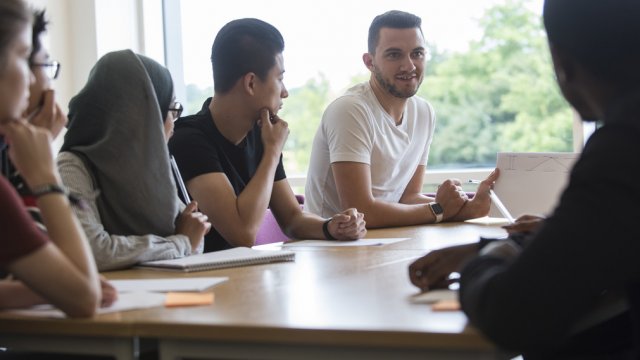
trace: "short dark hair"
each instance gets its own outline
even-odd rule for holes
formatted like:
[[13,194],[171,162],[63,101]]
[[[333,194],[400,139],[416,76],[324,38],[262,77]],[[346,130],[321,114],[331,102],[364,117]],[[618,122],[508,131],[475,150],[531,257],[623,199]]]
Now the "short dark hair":
[[30,26],[32,19],[32,15],[27,6],[23,0],[2,0],[0,3],[0,69],[4,69],[6,62],[7,51],[9,47],[24,26]]
[[280,32],[273,26],[261,20],[253,18],[244,18],[229,22],[219,31],[213,43],[211,57],[215,93],[227,93],[241,77],[250,72],[254,73],[261,79],[265,79],[269,71],[275,64],[275,56],[284,51],[284,41]]
[[380,31],[384,27],[396,29],[403,29],[418,28],[422,34],[421,23],[421,18],[413,14],[397,10],[391,10],[375,17],[372,22],[369,28],[368,39],[368,52],[371,54],[375,54],[375,50],[379,41]]
[[639,63],[640,59],[640,0],[545,0],[543,15],[544,23],[550,44],[566,53],[593,73],[593,75],[608,81],[615,81],[621,85],[625,83],[637,86],[640,79]]
[[42,45],[40,37],[47,29],[48,22],[45,18],[45,10],[34,10],[33,13],[32,38],[32,50],[29,59],[30,63],[33,62],[35,55],[39,52],[42,47]]

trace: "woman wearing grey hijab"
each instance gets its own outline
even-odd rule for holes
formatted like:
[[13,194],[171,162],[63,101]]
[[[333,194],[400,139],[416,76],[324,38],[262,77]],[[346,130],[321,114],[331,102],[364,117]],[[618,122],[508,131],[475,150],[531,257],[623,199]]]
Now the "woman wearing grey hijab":
[[95,65],[84,88],[70,101],[68,130],[57,163],[63,181],[70,191],[87,200],[87,206],[75,210],[87,235],[98,267],[100,271],[126,268],[140,262],[183,257],[193,253],[211,226],[204,215],[196,211],[197,205],[194,201],[181,211],[184,206],[177,197],[176,185],[172,177],[166,143],[173,130],[173,122],[181,112],[174,100],[172,80],[169,71],[155,61],[127,50],[105,54]]

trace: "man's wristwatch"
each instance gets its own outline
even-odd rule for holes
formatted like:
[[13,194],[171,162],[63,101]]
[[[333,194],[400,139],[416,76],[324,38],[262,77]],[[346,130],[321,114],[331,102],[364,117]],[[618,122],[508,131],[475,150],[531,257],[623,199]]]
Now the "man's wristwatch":
[[434,203],[429,203],[427,204],[431,210],[435,217],[435,223],[437,223],[442,222],[444,214],[444,210],[440,204],[436,202],[432,202]]

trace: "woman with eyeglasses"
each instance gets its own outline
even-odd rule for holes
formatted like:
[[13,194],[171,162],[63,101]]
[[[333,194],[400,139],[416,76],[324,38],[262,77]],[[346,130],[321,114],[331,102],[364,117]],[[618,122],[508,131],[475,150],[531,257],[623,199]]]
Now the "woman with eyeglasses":
[[[67,121],[66,115],[56,102],[51,82],[57,77],[59,70],[59,62],[51,61],[48,50],[44,45],[41,38],[46,30],[47,24],[45,17],[45,11],[35,10],[33,14],[31,53],[28,60],[33,79],[29,87],[29,95],[28,104],[22,116],[28,120],[31,124],[51,132],[52,137],[56,138]],[[44,231],[39,209],[29,188],[9,160],[7,156],[7,148],[2,153],[2,173],[10,182],[18,192],[27,206],[32,217]]]
[[[55,94],[51,82],[59,75],[60,65],[57,61],[52,61],[48,50],[42,41],[42,37],[46,31],[48,23],[45,19],[45,10],[34,10],[33,14],[31,51],[28,59],[33,79],[30,85],[28,104],[23,114],[24,118],[34,125],[50,131],[54,140],[58,135],[67,122],[67,117],[55,100]],[[0,160],[3,175],[9,178],[16,188],[23,189],[21,180],[8,160],[4,150]]]
[[126,50],[106,54],[95,65],[84,88],[69,103],[69,123],[63,146],[57,160],[60,173],[65,184],[75,194],[87,200],[87,207],[75,210],[86,233],[99,269],[110,270],[130,267],[139,262],[183,257],[194,253],[211,226],[204,215],[196,211],[198,205],[194,202],[185,207],[178,198],[175,182],[172,176],[166,142],[173,132],[173,121],[180,115],[181,107],[174,99],[172,79],[168,70],[153,60]]
[[[67,117],[55,100],[51,81],[57,78],[60,66],[58,62],[50,60],[50,56],[48,50],[44,45],[41,38],[46,30],[45,10],[34,10],[33,14],[31,51],[28,60],[32,78],[29,88],[29,96],[27,106],[22,116],[31,124],[50,132],[53,138],[57,137],[61,130],[66,125]],[[40,230],[46,232],[47,228],[38,205],[38,200],[25,180],[8,158],[8,147],[3,149],[1,158],[2,166],[2,175],[6,177],[19,194],[32,219]],[[114,302],[117,297],[116,291],[113,287],[105,278],[101,277],[102,305],[107,306]],[[7,273],[0,270],[1,277],[6,277]]]
[[56,61],[51,60],[49,52],[42,40],[42,38],[47,29],[48,22],[45,18],[45,10],[35,10],[32,37],[32,50],[29,59],[29,66],[34,76],[35,80],[30,87],[30,92],[29,103],[25,115],[29,120],[31,124],[47,129],[52,133],[53,138],[56,138],[67,123],[67,117],[55,100],[55,95],[52,85],[52,81],[58,77],[60,70],[60,64]]
[[0,280],[0,308],[24,307],[49,301],[71,317],[88,317],[94,314],[101,299],[100,280],[84,234],[73,213],[65,190],[61,185],[60,177],[54,165],[49,133],[31,125],[22,117],[29,98],[29,86],[33,79],[28,62],[31,46],[31,27],[32,15],[23,0],[1,0],[0,5],[0,148],[10,145],[8,153],[10,159],[36,197],[36,204],[40,209],[47,233],[40,230],[30,217],[19,196],[6,179],[0,176],[0,249],[0,269],[10,272],[17,281]]
[[[28,104],[22,116],[32,124],[50,131],[53,138],[57,137],[67,121],[67,117],[55,100],[55,93],[52,87],[52,81],[58,77],[60,65],[57,61],[52,61],[48,50],[42,41],[42,37],[46,31],[48,23],[45,19],[45,10],[34,10],[33,14],[31,51],[28,60],[33,78],[29,88],[29,95]],[[6,157],[6,152],[3,152],[1,161],[2,174],[9,179],[18,189],[22,189],[20,179]]]

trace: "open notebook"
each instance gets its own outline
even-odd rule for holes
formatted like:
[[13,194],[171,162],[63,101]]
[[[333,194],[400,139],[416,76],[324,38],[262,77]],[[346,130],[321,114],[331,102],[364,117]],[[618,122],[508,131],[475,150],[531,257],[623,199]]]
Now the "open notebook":
[[267,263],[286,261],[293,261],[295,257],[295,252],[284,250],[256,250],[244,247],[238,247],[231,249],[195,255],[177,259],[151,261],[138,264],[138,267],[174,270],[186,272],[210,270],[224,268]]

